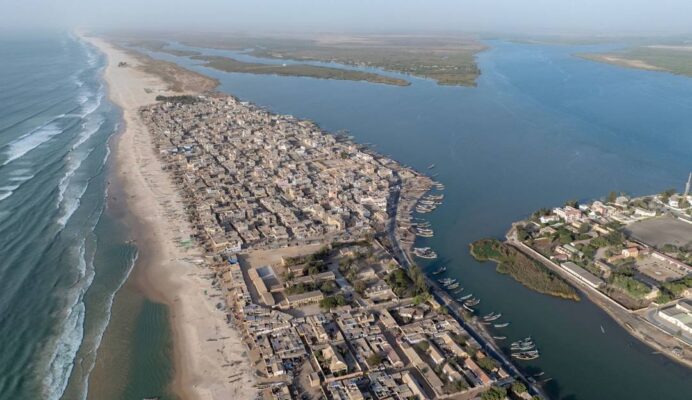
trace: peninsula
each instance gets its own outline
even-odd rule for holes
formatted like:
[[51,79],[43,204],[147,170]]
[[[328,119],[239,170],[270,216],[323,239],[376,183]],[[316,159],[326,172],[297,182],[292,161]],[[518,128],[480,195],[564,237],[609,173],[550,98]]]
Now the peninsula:
[[[179,67],[136,56],[98,38],[86,38],[109,57],[105,73],[112,101],[123,108],[126,126],[115,147],[118,181],[127,195],[139,248],[147,265],[136,265],[135,274],[144,292],[170,306],[176,359],[174,387],[177,394],[192,399],[263,398],[289,399],[295,396],[313,398],[445,398],[452,396],[490,400],[511,395],[528,399],[540,393],[488,338],[471,312],[464,311],[411,261],[411,210],[432,189],[442,190],[442,185],[343,136],[327,134],[312,122],[270,112],[230,96],[193,90],[197,83],[206,88],[215,85]],[[530,357],[531,351],[517,351],[516,358]]]
[[258,390],[272,398],[289,398],[290,393],[329,398],[399,397],[437,398],[460,394],[490,399],[496,393],[528,394],[527,384],[508,361],[496,359],[496,350],[478,341],[479,335],[450,312],[417,266],[399,260],[398,237],[390,232],[398,217],[406,224],[410,214],[396,211],[409,208],[433,185],[430,179],[347,139],[321,131],[314,123],[271,113],[230,96],[211,94],[204,96],[158,96],[158,103],[142,108],[139,114],[152,134],[159,156],[181,191],[198,240],[205,247],[210,266],[223,289],[231,322],[243,335],[258,381]]
[[[660,194],[633,198],[611,192],[606,201],[595,201],[589,204],[567,203],[564,207],[538,210],[529,219],[514,223],[504,243],[494,240],[482,240],[472,244],[472,254],[479,260],[491,259],[508,266],[517,265],[516,257],[528,260],[551,275],[558,274],[561,281],[568,281],[609,314],[632,334],[663,353],[688,365],[692,365],[692,211],[690,189],[692,178],[691,173],[683,193],[670,189]],[[524,284],[526,273],[522,270],[515,275],[511,268],[503,267]],[[541,292],[554,294],[530,281],[527,286]]]

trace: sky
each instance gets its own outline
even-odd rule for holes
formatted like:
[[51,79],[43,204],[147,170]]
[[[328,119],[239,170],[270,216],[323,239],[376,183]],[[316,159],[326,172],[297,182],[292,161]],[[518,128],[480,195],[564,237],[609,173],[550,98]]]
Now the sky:
[[170,29],[206,31],[297,32],[430,32],[441,31],[577,34],[692,34],[692,0],[401,0],[113,0],[0,0],[0,28],[29,28],[78,27]]

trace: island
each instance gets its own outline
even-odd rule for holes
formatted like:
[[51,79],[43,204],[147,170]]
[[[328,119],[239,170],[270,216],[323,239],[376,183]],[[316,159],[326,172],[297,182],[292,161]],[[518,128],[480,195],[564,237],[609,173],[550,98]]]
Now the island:
[[538,210],[526,220],[515,222],[506,236],[506,242],[493,239],[480,240],[471,244],[471,253],[478,261],[492,260],[498,262],[498,272],[508,273],[528,287],[540,292],[567,297],[565,293],[577,294],[564,281],[570,283],[607,312],[631,333],[653,347],[681,362],[692,366],[692,197],[689,193],[692,185],[691,173],[682,194],[670,189],[656,195],[630,197],[612,192],[604,199],[585,204],[569,201],[562,207]]
[[[169,41],[175,41],[190,47],[220,49],[244,52],[253,56],[279,60],[316,61],[362,67],[370,67],[433,80],[441,85],[462,86],[474,86],[481,72],[476,62],[476,55],[488,47],[472,36],[456,35],[335,35],[326,34],[318,36],[285,35],[281,37],[265,36],[252,36],[221,34],[217,35],[185,33],[180,35],[175,33],[128,36],[111,33],[111,37],[120,41],[156,51],[170,52],[175,55],[194,56],[193,52],[170,49],[164,45]],[[396,85],[409,84],[405,79],[394,78],[372,72],[366,72],[328,66],[314,71],[309,64],[286,64],[293,67],[286,75],[323,77],[327,73],[333,79],[363,80]],[[263,69],[254,64],[233,60],[233,65],[225,68]],[[259,64],[267,68],[278,69],[282,64]],[[370,75],[351,75],[358,73]]]
[[279,64],[273,63],[246,62],[225,56],[216,56],[204,55],[198,51],[176,49],[171,47],[167,41],[154,39],[122,39],[118,41],[125,47],[135,52],[150,51],[174,55],[204,62],[203,66],[227,72],[303,77],[307,77],[319,79],[327,79],[359,81],[399,86],[407,86],[411,83],[404,79],[395,78],[375,73],[342,68],[319,66],[302,63]]
[[286,76],[307,77],[321,79],[329,79],[359,81],[399,86],[407,86],[411,83],[403,79],[394,78],[379,74],[354,70],[320,66],[305,64],[268,64],[244,62],[228,57],[195,55],[189,58],[196,60],[204,61],[204,66],[227,72],[276,75]]

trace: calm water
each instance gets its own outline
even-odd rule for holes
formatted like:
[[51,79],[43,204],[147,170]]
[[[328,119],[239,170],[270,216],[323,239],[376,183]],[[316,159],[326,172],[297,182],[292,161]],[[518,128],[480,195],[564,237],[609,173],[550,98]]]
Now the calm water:
[[[98,349],[110,318],[114,298],[132,268],[137,252],[127,241],[127,229],[106,207],[108,159],[108,139],[116,130],[121,115],[104,97],[105,91],[99,75],[105,61],[98,53],[68,34],[56,34],[31,36],[3,32],[0,36],[0,181],[0,399],[79,399],[85,396]],[[150,348],[166,350],[165,312],[145,304],[135,312],[144,320],[135,324],[137,328],[151,325],[148,315],[164,315],[164,323],[154,318],[154,325],[159,326],[155,334],[132,334],[132,347],[146,343],[146,337],[163,338],[160,345]],[[146,383],[159,391],[167,384],[169,377]],[[134,390],[141,386],[133,379],[128,386]]]
[[[445,263],[449,275],[460,279],[466,292],[481,298],[480,313],[499,312],[512,324],[500,333],[512,339],[532,335],[542,351],[540,359],[522,366],[533,372],[545,371],[546,391],[555,399],[692,399],[692,372],[656,354],[621,330],[606,314],[588,301],[569,302],[531,292],[507,277],[495,273],[493,266],[477,264],[468,254],[468,243],[485,236],[502,237],[512,221],[525,217],[539,207],[560,205],[569,199],[596,199],[613,190],[637,194],[654,193],[673,186],[680,188],[692,166],[692,79],[661,73],[625,69],[590,62],[570,56],[575,52],[598,51],[606,46],[540,46],[491,41],[491,49],[477,58],[483,73],[476,88],[442,87],[428,80],[413,79],[410,87],[394,87],[365,83],[226,73],[204,68],[189,59],[154,53],[157,58],[172,60],[219,79],[223,91],[283,113],[314,120],[328,130],[348,129],[359,142],[372,143],[378,151],[425,172],[428,164],[437,163],[438,179],[446,185],[445,204],[428,216],[437,236],[423,242],[435,248],[441,258],[427,267],[430,271]],[[208,54],[235,53],[200,49]]]

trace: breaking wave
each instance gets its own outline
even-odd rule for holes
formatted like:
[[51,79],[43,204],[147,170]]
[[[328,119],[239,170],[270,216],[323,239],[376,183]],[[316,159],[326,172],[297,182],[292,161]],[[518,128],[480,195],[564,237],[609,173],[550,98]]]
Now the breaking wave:
[[64,131],[54,122],[57,120],[64,117],[66,115],[62,114],[43,126],[36,128],[28,133],[9,143],[3,148],[7,157],[7,158],[2,165],[6,165],[15,160],[22,157],[26,154],[42,144],[47,142],[57,135]]
[[67,386],[70,375],[74,365],[74,360],[83,340],[84,332],[84,324],[86,307],[83,301],[84,294],[91,285],[94,275],[93,258],[87,263],[86,256],[86,239],[82,239],[79,249],[77,268],[79,275],[76,290],[72,293],[73,300],[60,329],[62,333],[56,338],[55,348],[50,357],[47,373],[43,380],[45,398],[49,400],[59,400]]

